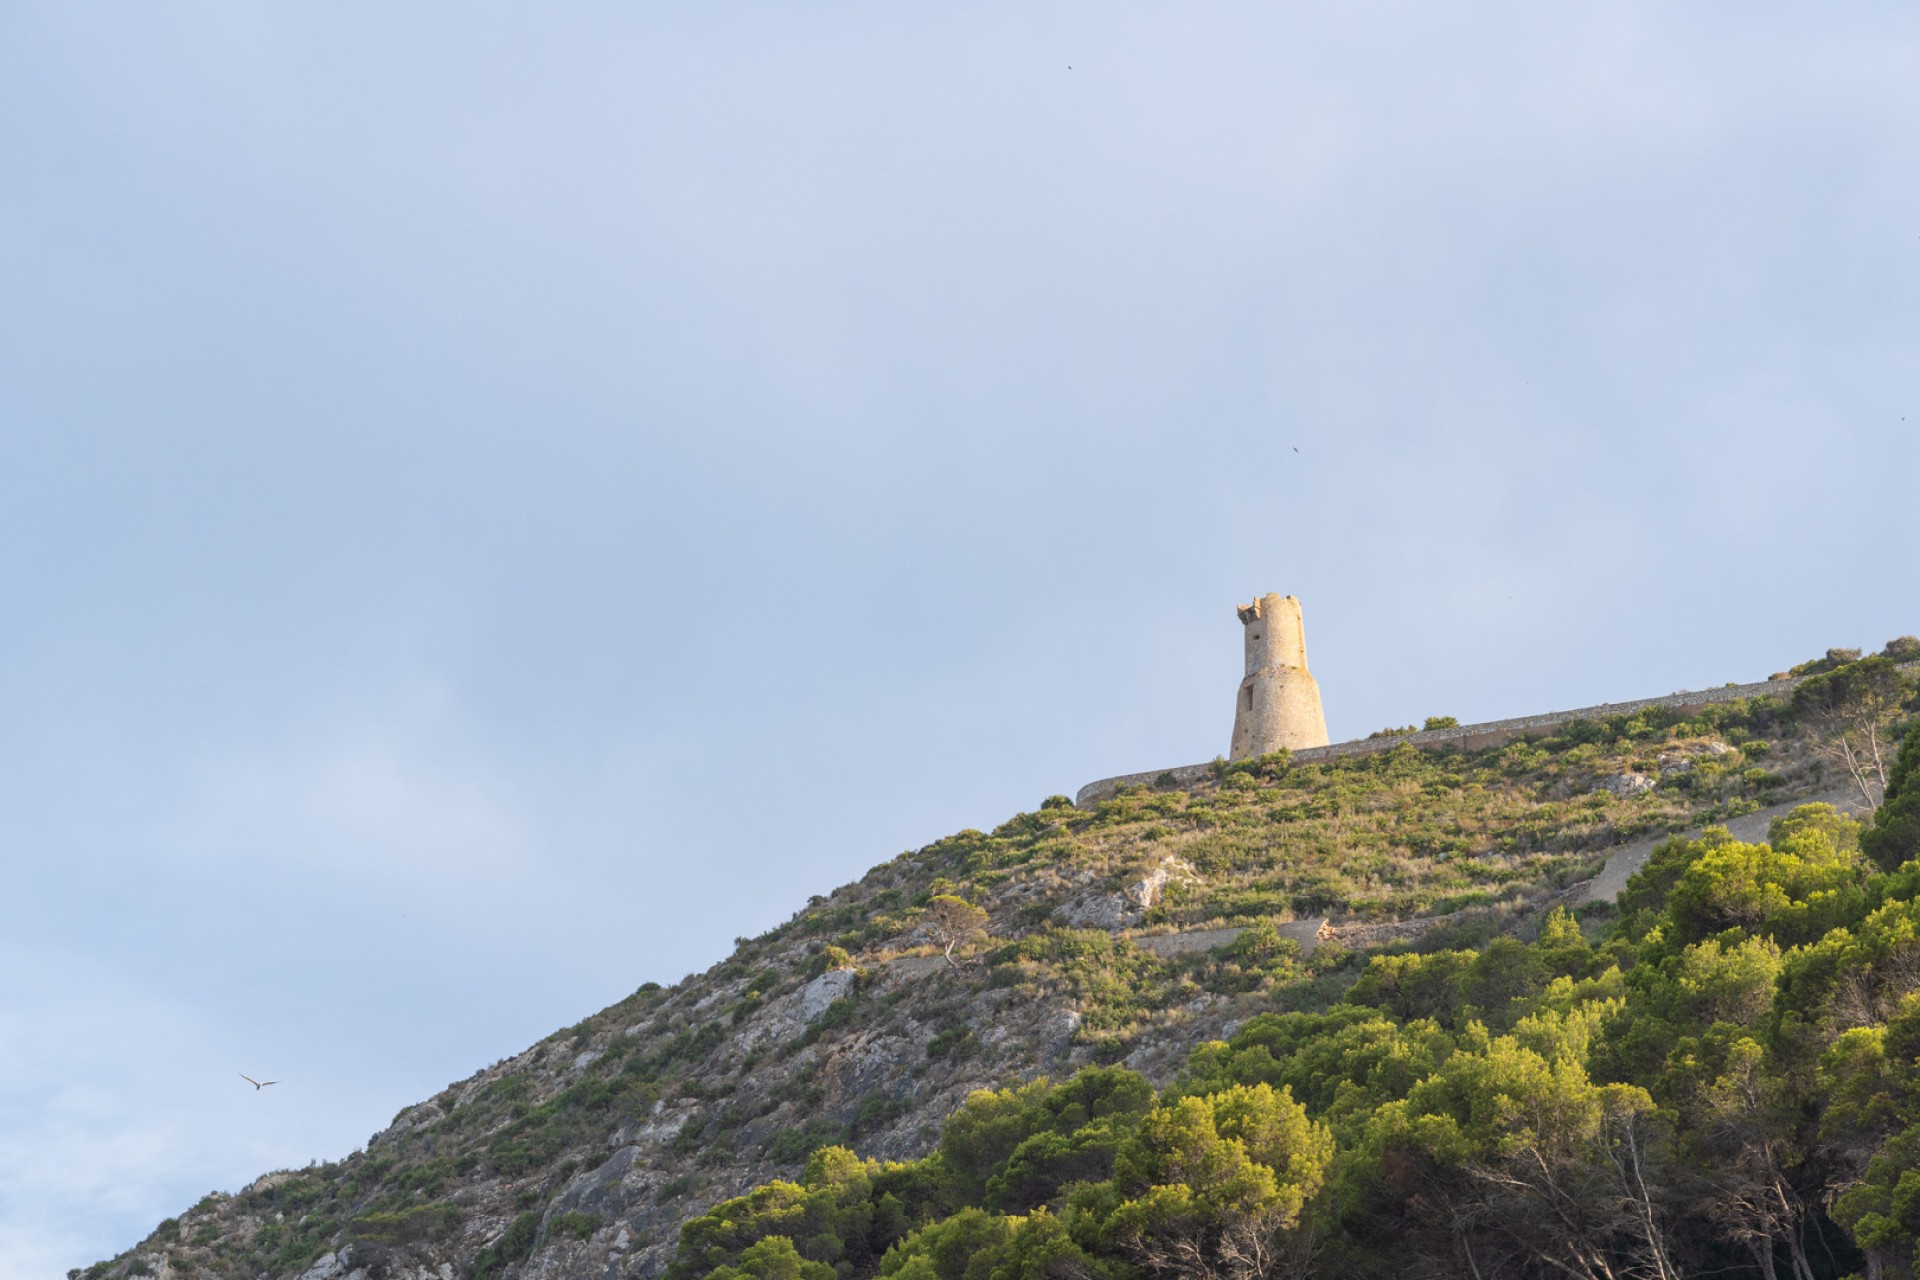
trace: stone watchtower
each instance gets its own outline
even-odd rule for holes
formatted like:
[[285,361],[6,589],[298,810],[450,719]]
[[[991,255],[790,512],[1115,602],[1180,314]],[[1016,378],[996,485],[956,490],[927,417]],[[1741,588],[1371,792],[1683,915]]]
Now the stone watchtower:
[[1238,760],[1270,753],[1281,748],[1298,749],[1328,745],[1329,741],[1318,688],[1307,667],[1301,606],[1296,597],[1268,594],[1237,610],[1245,631],[1245,676],[1239,688],[1229,759]]

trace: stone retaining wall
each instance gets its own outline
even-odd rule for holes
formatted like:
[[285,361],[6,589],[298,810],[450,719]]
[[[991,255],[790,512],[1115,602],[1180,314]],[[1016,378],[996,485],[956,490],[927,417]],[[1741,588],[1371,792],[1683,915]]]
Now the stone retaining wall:
[[[1164,958],[1216,949],[1232,943],[1245,931],[1245,927],[1226,927],[1215,929],[1163,934],[1133,936],[1132,941],[1141,948]],[[1300,945],[1303,954],[1310,955],[1320,942],[1334,935],[1326,917],[1313,917],[1308,919],[1275,923],[1275,930],[1281,938],[1293,940]]]
[[[1468,751],[1501,744],[1519,736],[1544,736],[1573,721],[1603,719],[1656,707],[1687,715],[1710,705],[1763,695],[1785,698],[1809,677],[1787,677],[1708,690],[1677,692],[1666,696],[1442,729],[1356,740],[1292,752],[1293,761],[1307,763],[1365,755],[1409,745],[1421,748],[1452,746]],[[1099,779],[1081,788],[1074,799],[1077,806],[1087,807],[1112,795],[1118,786],[1131,783],[1152,785],[1168,775],[1175,786],[1190,786],[1211,776],[1214,765],[1210,762]],[[1914,671],[1920,664],[1903,664],[1902,671]]]

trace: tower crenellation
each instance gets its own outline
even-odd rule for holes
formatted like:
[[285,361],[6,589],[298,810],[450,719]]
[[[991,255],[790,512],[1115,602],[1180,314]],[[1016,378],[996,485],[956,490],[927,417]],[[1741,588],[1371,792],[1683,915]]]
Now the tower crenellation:
[[1327,745],[1329,740],[1317,684],[1307,668],[1302,611],[1297,597],[1269,593],[1237,609],[1245,634],[1245,675],[1239,689],[1229,759],[1236,760],[1267,754],[1282,748],[1294,750]]

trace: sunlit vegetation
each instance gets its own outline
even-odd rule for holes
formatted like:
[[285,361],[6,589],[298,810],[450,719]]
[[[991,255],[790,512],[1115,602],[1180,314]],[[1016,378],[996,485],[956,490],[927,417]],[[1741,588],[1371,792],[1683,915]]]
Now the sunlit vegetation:
[[[1089,1067],[1067,1079],[977,1093],[946,1122],[937,1151],[920,1161],[884,1164],[835,1146],[816,1151],[798,1181],[770,1183],[687,1223],[673,1276],[1024,1280],[1029,1277],[1540,1276],[1613,1277],[1912,1275],[1920,1216],[1920,861],[1883,871],[1861,852],[1861,825],[1822,804],[1774,820],[1765,843],[1741,843],[1721,832],[1667,841],[1631,883],[1619,918],[1591,934],[1563,910],[1552,912],[1529,942],[1504,936],[1476,949],[1373,955],[1341,999],[1316,1010],[1265,1014],[1191,1054],[1178,1081],[1159,1092],[1124,1067]],[[1918,734],[1912,735],[1869,843],[1902,820]]]

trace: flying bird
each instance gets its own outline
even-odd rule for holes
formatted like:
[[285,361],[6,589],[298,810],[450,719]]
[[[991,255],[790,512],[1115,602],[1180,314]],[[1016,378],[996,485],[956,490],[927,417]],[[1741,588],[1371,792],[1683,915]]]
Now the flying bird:
[[267,1081],[263,1082],[255,1080],[244,1073],[237,1073],[243,1079],[254,1086],[257,1091],[270,1085],[277,1084],[279,1081]]

